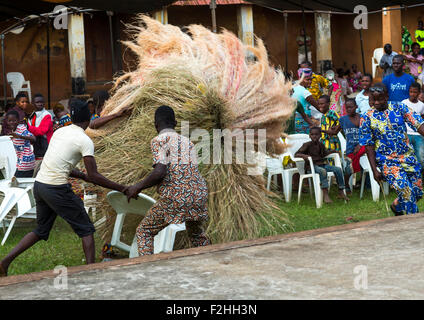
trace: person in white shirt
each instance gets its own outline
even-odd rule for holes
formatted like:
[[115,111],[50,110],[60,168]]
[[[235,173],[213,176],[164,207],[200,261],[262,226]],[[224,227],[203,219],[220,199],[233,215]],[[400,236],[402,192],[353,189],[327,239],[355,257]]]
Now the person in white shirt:
[[371,109],[371,107],[369,103],[369,98],[370,92],[369,90],[372,85],[373,80],[371,75],[367,73],[365,73],[365,74],[361,76],[360,83],[362,90],[363,91],[359,92],[355,98],[355,101],[358,107],[356,111],[359,114],[363,114],[367,112],[367,111]]
[[[18,244],[0,263],[0,276],[6,276],[10,263],[20,254],[40,240],[47,240],[55,220],[58,215],[68,222],[75,232],[82,240],[82,244],[87,264],[95,263],[94,227],[84,207],[82,200],[74,194],[68,181],[68,177],[78,178],[104,187],[122,192],[126,190],[125,186],[112,182],[97,172],[96,162],[94,156],[94,145],[92,141],[84,132],[89,125],[91,116],[86,102],[79,100],[73,100],[71,107],[71,116],[73,124],[56,130],[52,137],[34,184],[34,197],[36,201],[37,221],[37,228],[26,235]],[[73,168],[83,159],[87,175]]]
[[[416,113],[420,115],[424,118],[424,103],[417,99],[421,92],[421,84],[414,82],[416,83],[412,83],[409,89],[409,98],[402,101],[405,105],[407,105],[409,109]],[[407,132],[409,140],[413,147],[418,160],[424,169],[424,139],[419,133],[414,131],[407,125]]]

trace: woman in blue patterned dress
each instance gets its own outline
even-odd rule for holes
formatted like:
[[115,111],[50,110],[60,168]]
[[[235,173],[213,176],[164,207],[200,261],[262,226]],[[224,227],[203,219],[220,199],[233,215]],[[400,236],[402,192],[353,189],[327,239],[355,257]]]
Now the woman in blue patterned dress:
[[424,121],[421,116],[409,110],[407,106],[401,103],[389,104],[388,99],[387,89],[383,83],[377,83],[370,90],[370,103],[374,108],[362,115],[360,127],[360,144],[366,147],[367,155],[374,175],[374,179],[378,182],[385,180],[396,190],[398,196],[391,205],[392,211],[397,215],[416,213],[418,212],[417,202],[421,199],[423,194],[422,187],[421,166],[416,157],[413,149],[408,139],[406,125],[408,125],[414,130],[424,136]]

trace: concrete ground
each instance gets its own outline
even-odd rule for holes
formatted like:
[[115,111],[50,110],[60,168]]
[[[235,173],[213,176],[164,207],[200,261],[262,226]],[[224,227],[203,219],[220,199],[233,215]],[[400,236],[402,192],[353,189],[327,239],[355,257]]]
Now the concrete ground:
[[51,271],[0,278],[0,299],[189,299],[203,299],[212,300],[225,299],[424,299],[424,257],[423,253],[424,235],[424,214],[418,214],[414,216],[395,217],[265,238],[176,251],[169,253],[131,259],[125,259],[91,265],[67,268],[67,285],[56,276],[60,275]]

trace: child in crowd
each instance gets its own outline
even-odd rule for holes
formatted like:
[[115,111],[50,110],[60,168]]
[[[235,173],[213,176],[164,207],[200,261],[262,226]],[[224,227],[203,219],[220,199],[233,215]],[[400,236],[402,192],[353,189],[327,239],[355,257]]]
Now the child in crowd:
[[319,127],[312,127],[309,134],[311,141],[304,143],[298,151],[296,152],[295,157],[299,157],[304,159],[306,164],[306,168],[309,168],[309,162],[308,158],[311,156],[315,172],[319,174],[321,187],[325,203],[333,203],[328,193],[328,183],[327,172],[334,172],[339,189],[339,193],[338,197],[347,201],[349,200],[344,192],[345,186],[342,169],[338,167],[327,164],[325,157],[332,153],[336,153],[337,151],[328,149],[320,142],[321,130]]
[[62,104],[58,103],[53,107],[53,111],[54,115],[55,115],[54,120],[53,130],[55,131],[60,128],[72,124],[71,116]]
[[349,188],[349,180],[351,175],[361,171],[359,160],[361,156],[365,154],[365,147],[359,145],[360,121],[360,115],[356,112],[357,106],[355,99],[349,98],[346,102],[346,109],[347,115],[340,118],[339,121],[342,130],[346,139],[346,153],[344,158],[345,162],[344,177],[346,185],[346,192],[349,193],[353,192]]
[[14,110],[9,110],[5,117],[7,128],[11,133],[13,145],[14,145],[17,157],[17,160],[15,177],[20,178],[30,178],[33,176],[35,165],[35,158],[34,153],[31,146],[36,140],[35,136],[29,132],[24,124],[19,124],[19,116],[18,112]]
[[[402,101],[402,103],[407,104],[408,108],[423,117],[424,113],[424,103],[418,100],[418,96],[420,95],[421,91],[421,84],[414,82],[416,83],[412,83],[409,89],[409,98]],[[416,155],[420,164],[424,167],[424,138],[417,132],[412,129],[407,125],[407,132],[408,138],[414,149]]]
[[336,150],[340,155],[341,149],[340,141],[337,135],[341,129],[339,121],[339,116],[337,112],[333,110],[330,110],[330,97],[327,95],[322,95],[318,101],[319,111],[323,114],[321,118],[321,141],[324,145],[326,149],[330,150]]

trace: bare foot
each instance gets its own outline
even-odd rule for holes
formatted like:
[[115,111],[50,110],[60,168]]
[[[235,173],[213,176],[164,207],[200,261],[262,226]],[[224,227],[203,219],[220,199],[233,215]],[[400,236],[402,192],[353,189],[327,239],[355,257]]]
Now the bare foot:
[[333,202],[329,196],[324,196],[324,202],[328,204],[333,203]]
[[350,201],[350,199],[345,195],[343,191],[341,192],[340,192],[337,198],[342,199],[346,201]]

